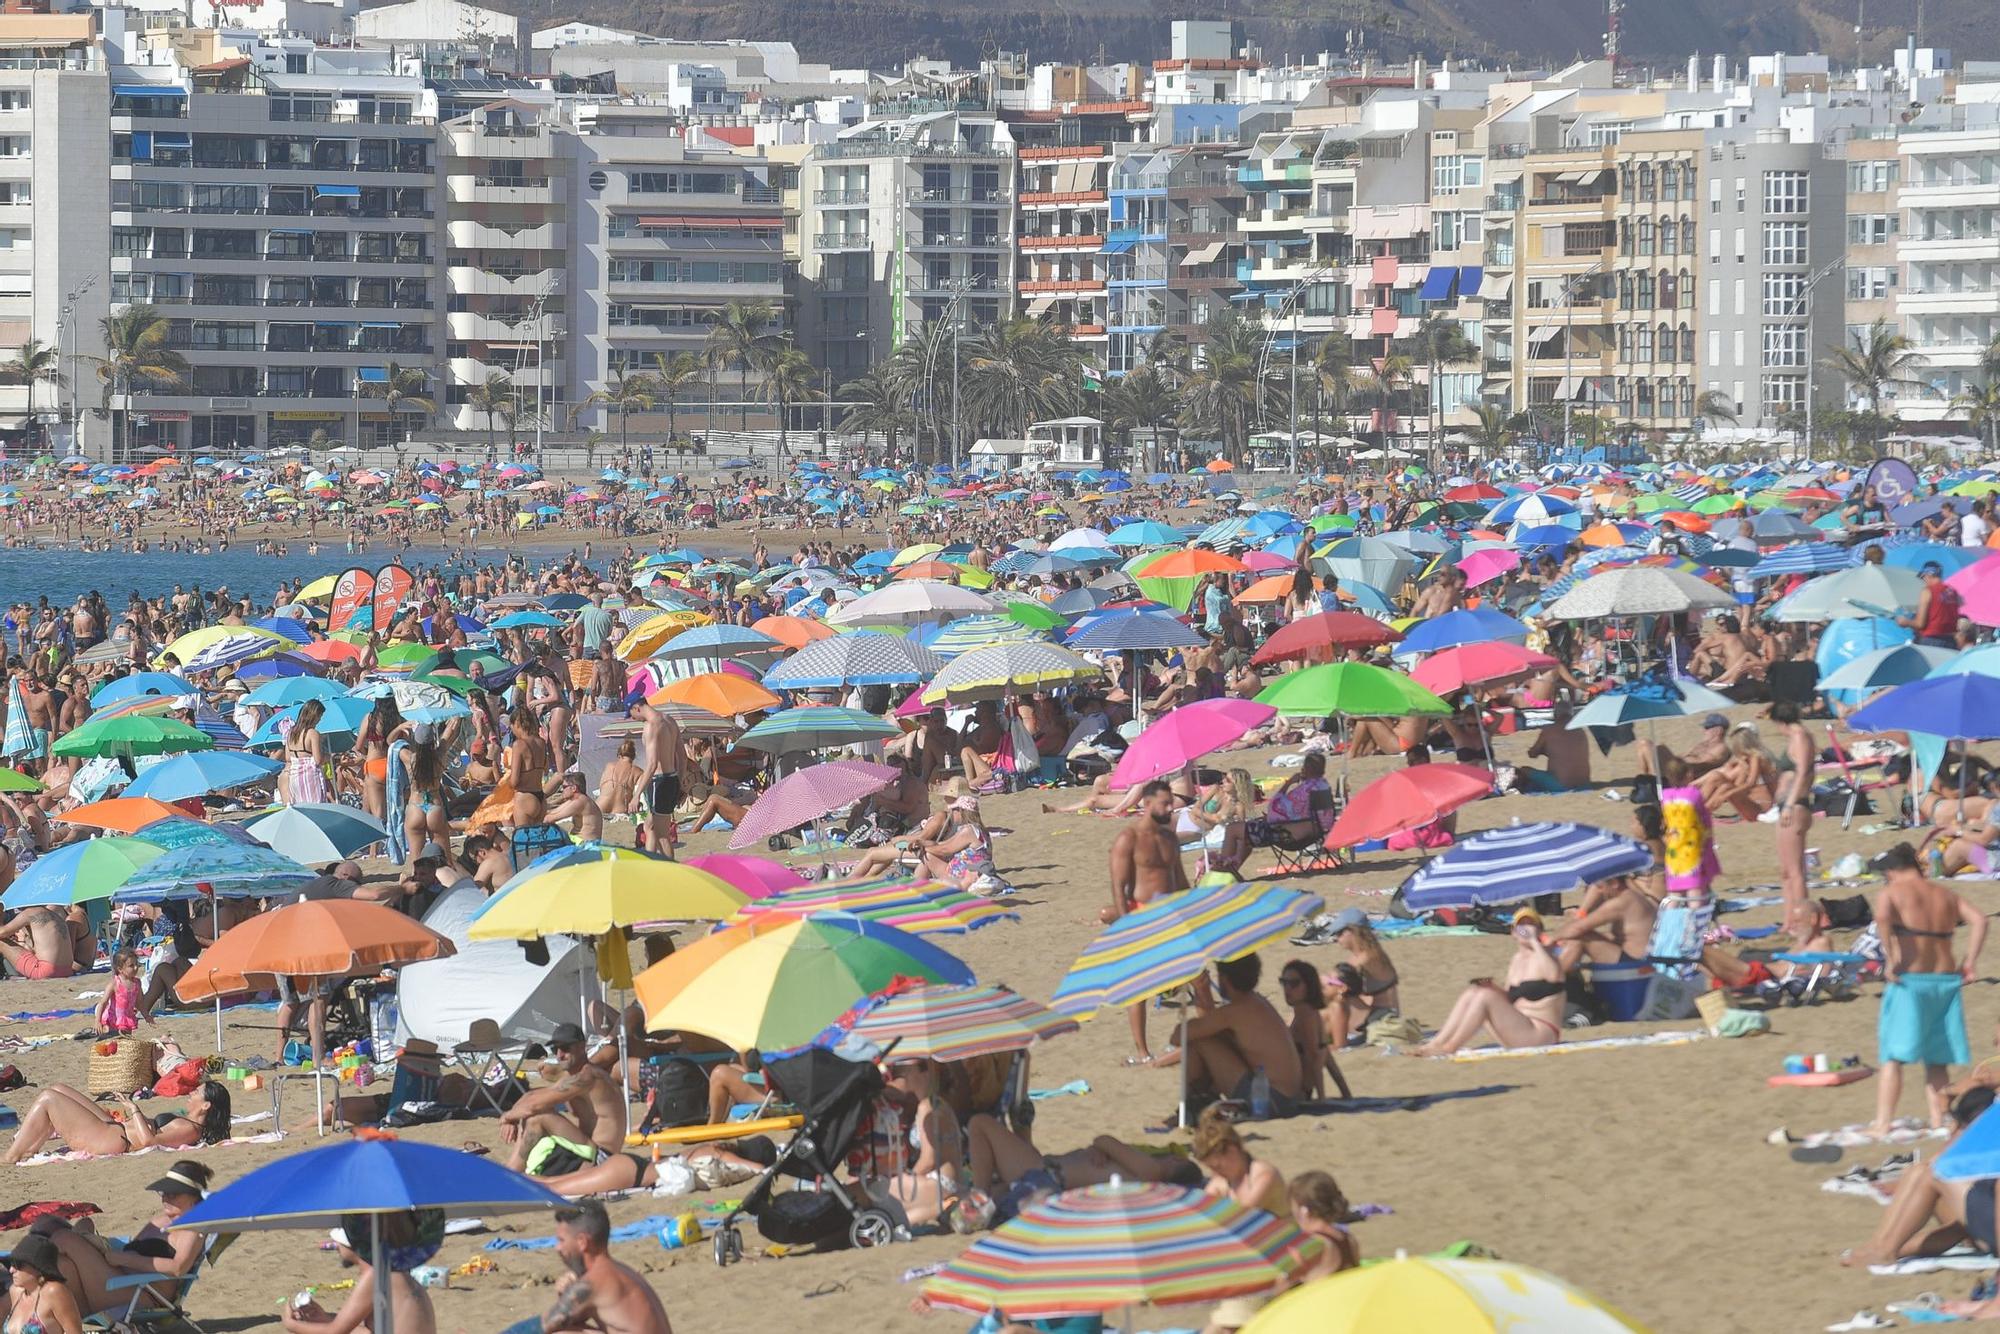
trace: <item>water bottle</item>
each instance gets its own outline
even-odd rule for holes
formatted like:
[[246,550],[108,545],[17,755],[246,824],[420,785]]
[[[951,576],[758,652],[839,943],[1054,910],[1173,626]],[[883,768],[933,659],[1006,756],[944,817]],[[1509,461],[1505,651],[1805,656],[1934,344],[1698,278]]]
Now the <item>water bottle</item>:
[[659,1241],[663,1249],[678,1249],[699,1243],[704,1235],[698,1214],[690,1212],[667,1221],[660,1231]]
[[1250,1084],[1250,1106],[1252,1118],[1259,1120],[1268,1119],[1271,1113],[1271,1086],[1263,1066],[1257,1066]]

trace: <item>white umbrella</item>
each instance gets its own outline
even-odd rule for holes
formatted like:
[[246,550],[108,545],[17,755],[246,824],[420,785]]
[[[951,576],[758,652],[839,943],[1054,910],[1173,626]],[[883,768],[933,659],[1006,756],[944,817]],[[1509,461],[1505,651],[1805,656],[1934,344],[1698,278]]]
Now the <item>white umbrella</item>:
[[1734,608],[1738,605],[1733,595],[1683,571],[1657,567],[1640,566],[1601,571],[1584,579],[1547,609],[1550,619],[1577,620],[1684,612],[1689,610]]
[[998,698],[1020,690],[1100,679],[1103,669],[1069,648],[1042,641],[991,645],[964,653],[941,670],[922,696],[925,703]]
[[1770,619],[1783,622],[1807,622],[1874,617],[1891,617],[1899,611],[1914,610],[1923,592],[1922,579],[1913,571],[1897,566],[1865,564],[1811,580],[1771,608]]
[[1079,527],[1071,530],[1058,537],[1050,546],[1051,551],[1099,550],[1111,551],[1112,547],[1106,534],[1095,529]]
[[959,615],[994,612],[998,609],[993,600],[975,591],[933,580],[910,580],[896,582],[843,604],[828,613],[827,623],[841,626],[914,625],[927,621],[945,620]]

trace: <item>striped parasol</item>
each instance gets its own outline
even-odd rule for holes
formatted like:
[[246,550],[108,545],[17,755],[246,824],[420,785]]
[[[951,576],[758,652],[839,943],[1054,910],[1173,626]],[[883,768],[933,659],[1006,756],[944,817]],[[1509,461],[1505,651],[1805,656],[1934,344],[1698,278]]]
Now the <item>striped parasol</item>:
[[880,718],[860,710],[834,706],[803,706],[784,710],[771,715],[743,734],[738,743],[742,747],[778,754],[829,748],[892,738],[900,734],[899,729]]
[[932,678],[946,664],[944,659],[925,647],[898,636],[872,631],[860,631],[806,643],[797,653],[770,669],[763,681],[771,689],[816,689],[854,686],[911,684]]
[[742,849],[774,835],[787,833],[887,787],[896,780],[899,771],[889,766],[859,761],[836,761],[803,768],[774,784],[754,801],[747,815],[730,838],[729,848]]
[[1323,907],[1320,897],[1272,884],[1230,883],[1168,896],[1122,917],[1108,927],[1080,955],[1058,987],[1051,1006],[1062,1013],[1084,1017],[1103,1007],[1131,1005],[1193,980],[1212,962],[1240,958],[1284,936],[1299,919]]
[[1018,914],[989,901],[935,881],[887,879],[859,884],[830,886],[807,886],[783,891],[745,904],[733,920],[740,921],[775,912],[806,913],[837,911],[895,927],[913,934],[962,934],[1000,920],[1018,920]]
[[1405,881],[1400,892],[1411,911],[1523,901],[1543,894],[1571,892],[1593,882],[1649,868],[1654,860],[1644,844],[1601,828],[1564,822],[1518,823],[1473,834],[1428,862]]
[[7,757],[24,756],[36,759],[47,753],[47,738],[37,741],[29,724],[19,675],[9,679],[4,739],[0,739],[0,754]]
[[1850,568],[1856,564],[1857,552],[1828,542],[1795,542],[1767,555],[1748,571],[1748,577],[1753,580],[1798,575],[1816,576]]
[[997,698],[1020,691],[1099,680],[1103,670],[1072,650],[1052,643],[1002,643],[970,651],[950,662],[921,694],[924,704],[957,703]]
[[933,634],[917,634],[918,641],[937,657],[949,660],[974,650],[1000,644],[1046,643],[1047,633],[1007,616],[995,614],[972,616],[952,622]]
[[922,1293],[929,1303],[980,1312],[999,1311],[1015,1321],[1101,1313],[1139,1304],[1181,1305],[1268,1292],[1314,1256],[1323,1242],[1303,1235],[1293,1223],[1216,1195],[1169,1185],[1112,1184],[1065,1192],[1028,1208],[927,1280]]
[[850,1027],[854,1035],[885,1047],[895,1041],[895,1057],[952,1062],[1028,1048],[1035,1042],[1077,1031],[1078,1023],[1000,985],[977,984],[965,986],[928,984],[889,993]]

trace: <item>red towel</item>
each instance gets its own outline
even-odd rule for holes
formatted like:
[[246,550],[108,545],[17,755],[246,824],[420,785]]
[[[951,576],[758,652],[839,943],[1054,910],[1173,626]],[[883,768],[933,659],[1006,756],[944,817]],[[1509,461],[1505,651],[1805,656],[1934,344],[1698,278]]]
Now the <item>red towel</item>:
[[45,1217],[54,1217],[71,1220],[103,1212],[93,1203],[65,1201],[41,1201],[31,1203],[0,1213],[0,1232],[24,1228]]

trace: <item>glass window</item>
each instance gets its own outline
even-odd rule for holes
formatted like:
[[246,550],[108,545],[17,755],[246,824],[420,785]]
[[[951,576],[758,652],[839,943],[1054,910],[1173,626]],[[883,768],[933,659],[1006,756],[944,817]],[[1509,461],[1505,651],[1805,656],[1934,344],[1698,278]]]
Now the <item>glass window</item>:
[[1805,325],[1764,325],[1763,330],[1763,365],[1768,368],[1801,368],[1805,366],[1807,329]]
[[1799,215],[1808,212],[1808,174],[1803,171],[1766,171],[1763,175],[1764,212],[1768,215]]
[[1768,222],[1763,225],[1763,262],[1767,265],[1804,265],[1807,261],[1807,224],[1803,222]]

